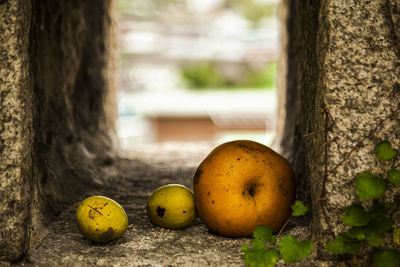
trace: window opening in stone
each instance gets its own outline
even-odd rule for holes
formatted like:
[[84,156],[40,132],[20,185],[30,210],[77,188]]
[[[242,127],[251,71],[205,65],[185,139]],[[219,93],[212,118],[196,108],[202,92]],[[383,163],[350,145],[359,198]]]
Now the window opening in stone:
[[277,14],[279,0],[171,0],[167,1],[153,0],[118,0],[118,36],[120,57],[118,106],[119,116],[117,129],[122,149],[128,149],[149,144],[195,142],[213,146],[234,139],[250,139],[270,145],[274,136],[276,107],[275,80],[279,43],[278,21]]

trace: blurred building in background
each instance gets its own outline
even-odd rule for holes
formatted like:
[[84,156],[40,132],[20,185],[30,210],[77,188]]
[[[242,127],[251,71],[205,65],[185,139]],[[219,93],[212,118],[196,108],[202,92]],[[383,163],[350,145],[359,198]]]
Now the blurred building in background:
[[119,120],[118,132],[123,148],[153,142],[168,142],[197,141],[215,143],[231,139],[246,138],[268,143],[274,131],[275,105],[275,95],[274,90],[279,38],[277,16],[278,0],[134,0],[119,0],[118,11],[120,66]]

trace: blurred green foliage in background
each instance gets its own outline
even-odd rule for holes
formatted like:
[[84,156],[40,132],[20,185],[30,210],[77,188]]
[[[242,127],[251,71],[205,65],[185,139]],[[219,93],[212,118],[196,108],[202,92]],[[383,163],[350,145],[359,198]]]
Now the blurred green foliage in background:
[[270,62],[263,68],[259,70],[254,70],[250,68],[245,68],[243,76],[244,78],[240,80],[234,80],[224,76],[217,66],[210,62],[197,62],[181,68],[181,75],[186,85],[190,89],[194,89],[198,90],[205,89],[239,89],[247,88],[270,89],[275,87],[275,80],[277,69],[276,62]]
[[243,15],[247,19],[253,23],[253,27],[257,27],[262,20],[267,17],[271,17],[275,15],[277,11],[277,4],[272,2],[273,3],[263,3],[262,1],[246,0],[226,0],[225,5],[230,8]]
[[215,66],[209,62],[197,62],[184,67],[181,70],[181,74],[186,86],[190,89],[216,88],[225,87],[230,85],[227,85],[228,81],[224,80],[221,74]]

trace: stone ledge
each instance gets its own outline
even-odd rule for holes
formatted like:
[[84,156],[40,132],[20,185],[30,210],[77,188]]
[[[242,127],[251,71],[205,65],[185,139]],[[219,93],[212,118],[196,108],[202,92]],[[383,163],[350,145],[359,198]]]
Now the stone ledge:
[[[120,158],[113,161],[111,165],[104,165],[99,163],[98,170],[104,175],[103,179],[104,183],[103,188],[86,194],[82,199],[90,195],[106,195],[118,201],[124,208],[128,214],[129,222],[128,230],[122,238],[105,245],[94,244],[83,237],[76,226],[75,217],[76,208],[78,203],[71,203],[51,226],[51,232],[36,250],[32,251],[31,255],[16,266],[90,266],[94,265],[107,266],[243,266],[243,262],[240,252],[242,244],[250,242],[250,238],[228,238],[211,234],[199,220],[191,227],[184,230],[171,230],[155,227],[148,221],[145,205],[152,191],[159,186],[170,183],[180,183],[191,187],[193,175],[197,166],[213,147],[205,145],[197,146],[184,146],[177,144],[166,146],[155,146],[135,150],[126,158]],[[310,234],[307,227],[295,227],[291,224],[289,233],[302,238],[309,238]]]

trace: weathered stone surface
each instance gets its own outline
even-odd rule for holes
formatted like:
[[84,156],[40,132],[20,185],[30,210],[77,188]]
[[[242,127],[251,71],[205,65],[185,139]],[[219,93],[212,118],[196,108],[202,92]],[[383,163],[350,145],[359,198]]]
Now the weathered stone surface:
[[35,128],[36,132],[34,157],[37,183],[34,189],[33,203],[37,206],[38,211],[32,214],[32,220],[38,227],[30,228],[31,248],[36,247],[41,239],[44,227],[56,215],[85,192],[102,185],[102,179],[97,167],[112,161],[112,143],[115,133],[116,106],[115,101],[116,89],[114,77],[115,39],[113,35],[112,2],[107,1],[32,1],[32,22],[30,45],[30,55],[37,111]]
[[[281,29],[282,37],[281,47],[282,51],[279,62],[278,85],[278,113],[277,136],[273,146],[291,162],[295,172],[297,188],[297,198],[309,203],[311,185],[309,179],[309,172],[307,164],[306,145],[308,140],[304,138],[304,134],[319,131],[324,128],[323,117],[323,91],[318,89],[318,84],[320,77],[320,73],[317,67],[321,59],[318,53],[318,47],[317,36],[319,25],[318,21],[320,1],[299,1],[283,0],[282,5],[281,19],[282,23]],[[322,138],[313,138],[314,147],[321,148]],[[318,157],[309,156],[311,160],[317,165],[322,163]]]
[[40,185],[47,203],[52,203],[52,209],[57,210],[56,204],[65,203],[66,197],[70,198],[74,193],[79,194],[79,188],[75,188],[77,179],[84,184],[90,185],[93,177],[85,173],[85,169],[89,163],[99,157],[108,157],[104,154],[112,145],[110,140],[115,134],[114,124],[116,119],[115,90],[114,78],[110,78],[114,72],[114,58],[115,50],[112,32],[112,6],[110,1],[85,2],[79,1],[35,1],[33,12],[32,40],[31,45],[33,71],[35,79],[35,91],[38,104],[37,141],[37,163],[40,167],[38,172]]
[[[341,218],[344,208],[357,201],[353,182],[356,174],[364,170],[369,170],[382,177],[392,164],[378,161],[373,154],[374,145],[381,140],[388,139],[395,147],[399,148],[400,127],[399,96],[400,74],[399,10],[398,1],[356,1],[332,0],[330,1],[283,1],[289,11],[285,18],[287,38],[284,47],[288,57],[283,59],[287,71],[283,77],[286,90],[285,109],[282,113],[286,113],[286,122],[280,128],[282,148],[295,167],[301,191],[298,195],[306,199],[308,195],[307,188],[311,189],[311,196],[313,209],[312,228],[312,237],[319,245],[318,258],[330,258],[323,248],[323,243],[344,229]],[[388,199],[398,201],[400,192],[396,189],[388,193]]]
[[31,21],[31,8],[30,1],[6,1],[0,3],[0,204],[0,260],[14,260],[19,258],[27,251],[29,238],[27,226],[30,222],[30,211],[31,191],[34,176],[32,171],[33,163],[32,157],[34,133],[33,128],[33,105],[32,80],[29,67],[29,32]]
[[[326,46],[323,66],[323,80],[321,84],[326,92],[324,98],[329,115],[328,122],[332,126],[327,133],[327,156],[326,165],[328,174],[321,177],[311,175],[312,183],[323,180],[320,188],[313,192],[314,210],[318,211],[325,210],[326,214],[315,218],[313,222],[316,237],[322,241],[329,237],[331,232],[335,234],[344,229],[340,218],[344,208],[357,201],[353,181],[357,174],[367,169],[379,176],[384,177],[394,161],[384,162],[377,160],[373,152],[375,144],[382,140],[389,140],[397,149],[400,145],[400,91],[400,44],[395,31],[395,25],[391,17],[400,10],[395,10],[390,1],[330,1],[323,4],[321,8],[321,30],[323,37],[319,40]],[[394,201],[399,199],[400,190],[395,190],[387,197]],[[323,196],[325,201],[318,201]]]
[[115,40],[113,36],[112,1],[24,1],[10,0],[0,2],[0,84],[1,88],[0,103],[0,199],[0,260],[16,260],[26,253],[28,249],[36,247],[47,233],[47,224],[68,204],[90,188],[95,188],[102,183],[97,167],[112,162],[113,140],[115,133],[116,105],[116,89],[114,76],[115,62]]

